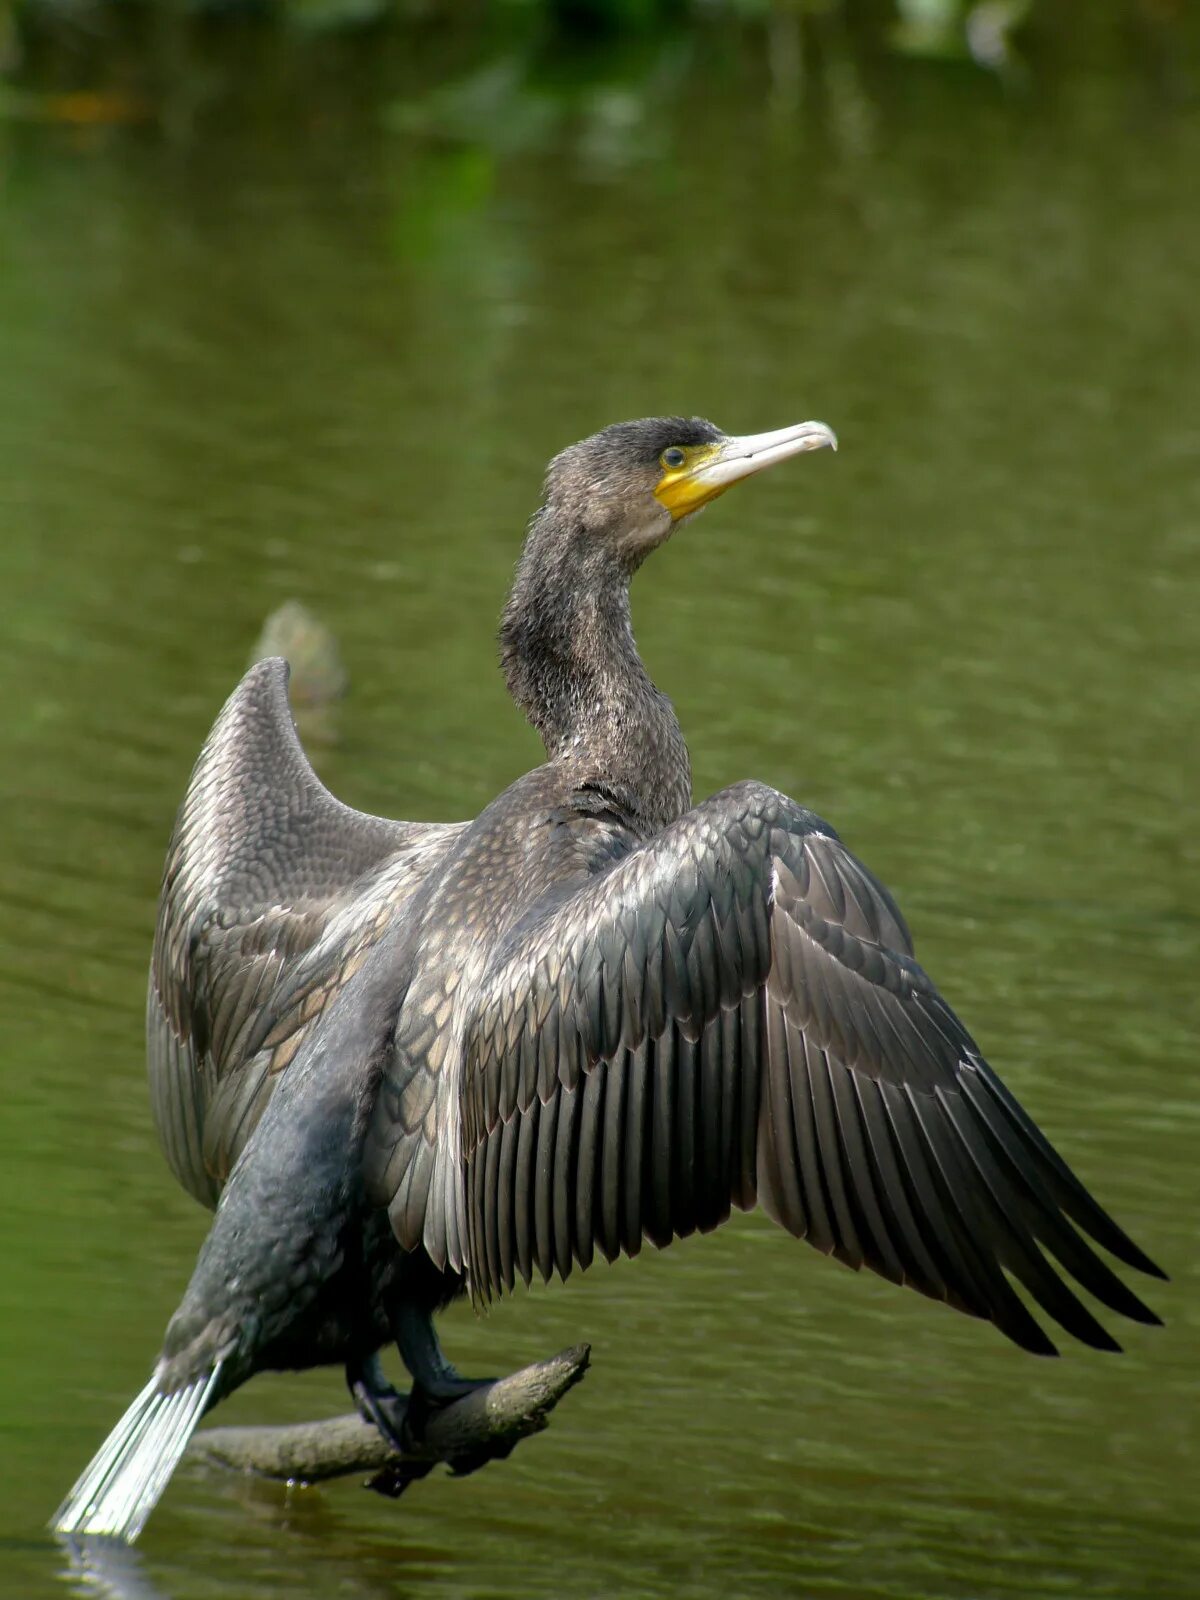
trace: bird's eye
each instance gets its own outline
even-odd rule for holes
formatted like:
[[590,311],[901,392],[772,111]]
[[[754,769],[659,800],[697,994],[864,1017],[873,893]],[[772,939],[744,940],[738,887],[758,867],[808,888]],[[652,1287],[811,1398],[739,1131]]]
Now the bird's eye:
[[683,466],[686,458],[683,450],[677,447],[669,447],[662,454],[660,458],[662,466],[669,469],[677,469]]

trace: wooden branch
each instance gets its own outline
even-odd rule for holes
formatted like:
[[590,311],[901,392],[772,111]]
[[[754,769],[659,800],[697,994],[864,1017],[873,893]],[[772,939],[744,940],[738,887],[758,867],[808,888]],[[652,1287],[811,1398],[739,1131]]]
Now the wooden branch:
[[547,1427],[549,1414],[569,1389],[581,1380],[589,1365],[590,1347],[584,1343],[474,1391],[428,1417],[421,1442],[410,1451],[396,1452],[375,1428],[354,1414],[315,1422],[273,1427],[226,1427],[199,1431],[188,1448],[193,1459],[271,1478],[307,1482],[367,1471],[376,1473],[370,1486],[393,1497],[439,1462],[445,1462],[459,1475],[507,1455],[520,1440]]

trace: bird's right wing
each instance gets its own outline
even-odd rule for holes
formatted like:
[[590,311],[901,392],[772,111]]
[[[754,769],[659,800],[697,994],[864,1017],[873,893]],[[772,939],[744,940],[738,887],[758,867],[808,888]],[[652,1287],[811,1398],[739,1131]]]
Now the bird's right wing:
[[276,657],[253,665],[226,703],[199,757],[175,825],[165,867],[148,991],[147,1016],[148,1059],[154,1115],[169,1163],[183,1185],[205,1204],[212,1205],[267,1102],[275,1083],[305,1035],[452,843],[461,826],[395,822],[357,812],[336,800],[316,777],[296,734],[287,698],[288,663]]
[[1141,1321],[1157,1321],[1085,1242],[1081,1229],[1134,1268],[1158,1271],[1094,1201],[987,1065],[971,1038],[913,958],[908,931],[891,897],[820,819],[763,785],[743,783],[705,802],[523,930],[493,968],[466,1035],[461,1123],[468,1265],[475,1293],[488,1296],[533,1273],[589,1264],[596,1246],[608,1257],[709,1227],[756,1200],[790,1231],[855,1268],[865,1267],[996,1323],[1017,1344],[1049,1354],[1054,1347],[1006,1279],[1012,1273],[1048,1314],[1085,1342],[1113,1349],[1111,1338],[1043,1256],[1040,1245],[1106,1305]]

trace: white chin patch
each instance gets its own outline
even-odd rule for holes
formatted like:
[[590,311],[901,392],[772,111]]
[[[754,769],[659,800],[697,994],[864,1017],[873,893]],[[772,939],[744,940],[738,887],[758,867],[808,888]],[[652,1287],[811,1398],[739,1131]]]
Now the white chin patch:
[[622,547],[627,551],[644,553],[648,549],[665,541],[672,531],[674,524],[670,513],[651,496],[643,515],[628,523],[622,541]]

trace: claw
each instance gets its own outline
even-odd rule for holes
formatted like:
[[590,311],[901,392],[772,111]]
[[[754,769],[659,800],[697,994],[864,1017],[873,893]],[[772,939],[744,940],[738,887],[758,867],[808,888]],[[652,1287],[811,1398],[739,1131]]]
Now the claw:
[[412,1483],[428,1475],[432,1470],[434,1463],[419,1463],[393,1462],[383,1467],[368,1480],[367,1487],[389,1498],[398,1499]]

